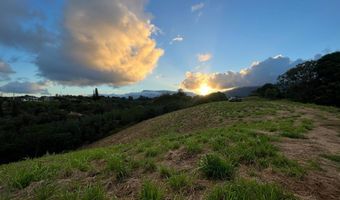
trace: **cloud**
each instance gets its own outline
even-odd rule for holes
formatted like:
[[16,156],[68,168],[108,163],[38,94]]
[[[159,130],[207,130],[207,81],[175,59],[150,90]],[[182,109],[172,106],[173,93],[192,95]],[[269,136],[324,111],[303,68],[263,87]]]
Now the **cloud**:
[[29,1],[11,0],[0,0],[0,44],[11,47],[19,48],[30,51],[35,52],[39,51],[46,45],[52,43],[54,39],[54,35],[38,23],[44,18],[42,13],[32,9],[28,9],[29,7]]
[[24,81],[26,82],[12,81],[14,82],[10,82],[0,87],[0,91],[3,92],[8,93],[27,94],[39,94],[48,95],[50,94],[46,88],[49,84],[50,83],[46,81],[36,82],[37,83],[33,82]]
[[144,1],[134,0],[125,1],[115,0],[73,0],[67,2],[64,19],[62,35],[59,46],[46,48],[37,58],[37,64],[40,71],[40,75],[49,79],[65,85],[78,85],[78,86],[107,84],[113,86],[121,86],[135,83],[144,79],[155,67],[159,58],[163,55],[163,50],[156,48],[156,42],[150,37],[156,27],[150,24],[149,16],[144,13]]
[[173,44],[175,42],[182,42],[184,39],[182,36],[178,35],[176,37],[171,40],[170,44]]
[[207,85],[213,90],[223,90],[236,87],[253,86],[257,86],[262,85],[265,83],[272,83],[276,81],[277,77],[298,64],[304,61],[300,59],[293,61],[290,58],[279,55],[280,56],[271,57],[263,61],[259,62],[253,62],[250,67],[243,69],[238,72],[229,71],[222,73],[213,73],[187,72],[185,76],[185,80],[182,81],[181,86],[183,88],[192,91],[197,92],[202,85]]
[[204,8],[205,4],[202,2],[191,6],[191,11],[194,12],[198,11]]
[[0,81],[8,80],[9,79],[9,75],[15,73],[12,69],[11,66],[0,58]]
[[144,79],[155,68],[159,58],[163,55],[163,50],[156,47],[156,42],[151,38],[152,34],[160,33],[162,31],[150,22],[151,16],[144,12],[145,1],[135,0],[78,0],[66,1],[62,16],[58,35],[54,35],[43,27],[40,22],[44,17],[40,12],[30,9],[29,1],[11,0],[1,0],[0,5],[0,44],[32,51],[37,56],[35,63],[38,67],[39,75],[43,77],[65,85],[76,85],[80,86],[105,84],[113,86],[121,86],[135,83]]
[[198,54],[197,57],[198,61],[201,62],[205,62],[209,61],[212,57],[212,54],[210,53],[207,53],[203,54]]

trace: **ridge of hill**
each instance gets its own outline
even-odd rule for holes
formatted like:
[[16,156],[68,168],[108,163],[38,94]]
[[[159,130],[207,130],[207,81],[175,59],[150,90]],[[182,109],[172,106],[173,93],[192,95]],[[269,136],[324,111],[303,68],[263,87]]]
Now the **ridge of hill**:
[[156,199],[206,199],[210,200],[227,199],[337,199],[340,195],[340,112],[338,108],[297,103],[288,101],[271,101],[255,98],[248,98],[241,102],[218,102],[205,104],[169,113],[140,123],[90,145],[81,150],[63,154],[51,155],[0,166],[0,199]]

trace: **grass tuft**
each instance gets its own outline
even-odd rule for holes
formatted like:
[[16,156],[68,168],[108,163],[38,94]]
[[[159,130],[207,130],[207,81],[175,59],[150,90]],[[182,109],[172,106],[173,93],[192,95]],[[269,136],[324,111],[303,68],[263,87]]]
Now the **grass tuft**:
[[229,180],[232,179],[235,171],[235,165],[232,161],[228,160],[225,160],[221,158],[216,154],[208,154],[203,157],[200,161],[200,168],[201,170],[207,178],[214,179],[225,179]]
[[117,180],[121,180],[129,175],[130,171],[130,163],[124,160],[122,155],[118,154],[111,156],[107,161],[107,166],[108,170],[113,171],[116,175]]
[[239,180],[237,181],[231,182],[223,186],[218,186],[213,189],[207,196],[206,200],[236,200],[240,199],[245,200],[255,200],[253,199],[260,200],[291,200],[295,199],[293,195],[286,193],[274,185],[268,184],[260,184],[254,181]]
[[107,197],[106,196],[104,189],[101,186],[97,185],[88,185],[84,190],[84,192],[82,200],[103,200]]
[[148,180],[147,181],[143,181],[145,182],[143,183],[140,195],[140,200],[160,200],[164,199],[164,192],[162,188],[160,188],[154,183]]
[[145,156],[148,157],[156,157],[159,153],[160,155],[160,150],[158,148],[154,147],[150,148],[148,148],[145,153]]
[[322,156],[327,159],[335,162],[340,164],[340,155],[327,154],[323,154]]
[[172,176],[168,179],[169,185],[170,185],[172,189],[176,190],[180,190],[191,185],[191,181],[189,177],[185,174],[182,173]]
[[175,174],[175,170],[165,166],[160,166],[159,169],[160,176],[163,178],[169,178],[173,175]]
[[189,140],[186,144],[185,147],[186,151],[190,154],[193,155],[201,153],[203,150],[203,149],[202,145],[198,142],[193,140]]
[[51,199],[51,197],[52,197],[55,190],[55,186],[49,184],[45,185],[44,183],[39,187],[34,189],[34,194],[35,198],[33,199],[38,200],[44,200]]

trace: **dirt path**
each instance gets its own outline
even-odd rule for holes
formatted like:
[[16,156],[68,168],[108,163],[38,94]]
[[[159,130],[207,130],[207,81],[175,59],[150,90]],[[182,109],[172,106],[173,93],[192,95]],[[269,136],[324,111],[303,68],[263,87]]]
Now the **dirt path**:
[[318,169],[308,170],[307,175],[301,180],[289,180],[284,177],[267,176],[268,179],[274,178],[276,182],[280,182],[284,186],[293,191],[302,199],[311,200],[317,199],[338,200],[340,199],[340,167],[336,162],[326,159],[321,155],[330,154],[340,154],[340,138],[339,136],[340,120],[328,113],[311,109],[303,109],[305,110],[299,111],[303,117],[311,118],[314,122],[315,128],[306,134],[307,139],[299,139],[283,138],[277,145],[284,154],[289,158],[296,160],[305,166],[311,165],[311,163],[317,163]]

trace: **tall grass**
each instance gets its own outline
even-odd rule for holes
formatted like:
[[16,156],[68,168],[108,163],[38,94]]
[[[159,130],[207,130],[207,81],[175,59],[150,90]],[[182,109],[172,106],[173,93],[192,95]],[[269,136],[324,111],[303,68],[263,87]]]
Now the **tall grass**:
[[200,169],[204,174],[207,178],[214,179],[227,179],[229,180],[233,178],[235,170],[235,165],[232,161],[223,159],[219,156],[216,154],[208,154],[203,157],[200,161]]
[[223,186],[217,186],[207,195],[206,200],[292,200],[296,198],[294,196],[283,191],[278,187],[274,185],[268,184],[260,184],[254,181],[244,180],[237,180],[239,181],[234,181],[227,184]]

